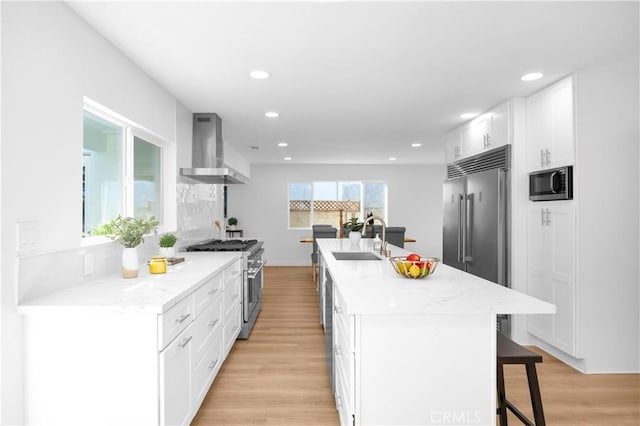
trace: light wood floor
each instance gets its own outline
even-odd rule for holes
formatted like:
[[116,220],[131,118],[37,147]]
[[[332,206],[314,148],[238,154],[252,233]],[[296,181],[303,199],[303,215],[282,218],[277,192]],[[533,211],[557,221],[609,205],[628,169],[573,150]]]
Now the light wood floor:
[[[236,342],[192,424],[196,426],[223,425],[263,425],[284,426],[339,425],[338,419],[330,389],[324,356],[324,336],[320,325],[315,287],[308,267],[266,267],[262,311],[249,339]],[[544,356],[544,362],[537,366],[547,424],[551,426],[608,426],[640,426],[640,375],[583,375],[536,348],[531,348]],[[520,366],[505,366],[505,380],[508,398],[532,419],[524,368]],[[509,423],[518,426],[518,420],[510,414]]]

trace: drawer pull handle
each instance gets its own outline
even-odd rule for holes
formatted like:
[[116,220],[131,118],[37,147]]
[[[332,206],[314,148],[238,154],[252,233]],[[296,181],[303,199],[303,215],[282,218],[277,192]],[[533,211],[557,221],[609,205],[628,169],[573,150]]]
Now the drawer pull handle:
[[337,314],[342,314],[343,312],[342,308],[341,307],[336,305],[334,309]]
[[217,364],[218,364],[219,360],[219,358],[217,359],[211,363],[208,367],[210,369],[214,369]]
[[177,317],[176,322],[179,323],[183,323],[186,319],[190,317],[192,315],[189,313],[181,315],[178,319]]
[[215,319],[217,320],[214,320],[209,323],[209,327],[211,327],[211,328],[215,326],[219,321],[219,319]]
[[343,354],[343,352],[341,348],[340,347],[336,347],[335,351],[335,355],[338,357],[341,357]]
[[182,343],[179,344],[180,347],[183,348],[192,340],[192,336],[188,336],[190,337],[184,339]]
[[211,290],[207,293],[210,295],[211,295],[215,294],[218,290],[218,288],[216,288]]

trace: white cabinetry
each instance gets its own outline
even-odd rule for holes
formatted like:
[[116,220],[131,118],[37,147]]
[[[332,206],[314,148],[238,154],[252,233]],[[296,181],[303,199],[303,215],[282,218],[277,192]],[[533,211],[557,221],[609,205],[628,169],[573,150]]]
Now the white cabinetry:
[[526,115],[527,129],[527,170],[532,171],[569,165],[574,164],[575,155],[574,150],[573,78],[569,77],[527,98],[526,105],[527,111]]
[[505,145],[510,143],[510,103],[506,102],[483,114],[462,127],[461,132],[462,157],[466,157]]
[[554,315],[530,315],[527,320],[527,328],[530,333],[571,355],[578,356],[576,337],[576,313],[575,256],[575,208],[573,202],[531,202],[528,212],[528,291],[529,295],[556,305],[558,312]]
[[241,311],[241,259],[237,259],[185,291],[173,305],[158,315],[159,306],[151,308],[125,306],[115,309],[103,309],[102,305],[46,310],[25,315],[25,417],[27,424],[84,425],[89,420],[94,425],[171,425],[188,424],[193,418],[240,331]]
[[462,154],[460,133],[460,129],[455,129],[445,135],[446,163],[450,163],[457,160],[461,158]]
[[489,111],[482,114],[477,118],[445,135],[446,161],[448,163],[493,149],[511,143],[512,125],[512,102],[510,101],[499,105]]

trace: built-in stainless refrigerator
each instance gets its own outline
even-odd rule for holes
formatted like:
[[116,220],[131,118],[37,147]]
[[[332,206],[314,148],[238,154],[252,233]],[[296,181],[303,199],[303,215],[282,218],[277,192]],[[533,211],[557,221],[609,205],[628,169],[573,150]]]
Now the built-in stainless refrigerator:
[[[510,225],[509,211],[510,147],[505,146],[482,154],[447,165],[447,178],[443,185],[443,263],[504,286],[510,287],[509,241]],[[505,334],[509,334],[509,320],[503,316],[499,321],[498,328]]]

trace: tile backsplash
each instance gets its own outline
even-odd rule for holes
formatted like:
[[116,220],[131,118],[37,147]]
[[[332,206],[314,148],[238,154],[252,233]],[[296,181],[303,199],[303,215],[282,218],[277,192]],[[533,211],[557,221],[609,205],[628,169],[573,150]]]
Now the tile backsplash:
[[[17,287],[17,304],[25,300],[34,299],[63,289],[97,280],[120,272],[122,245],[112,242],[105,243],[56,251],[19,256],[17,260]],[[176,246],[178,251],[183,247],[197,241],[209,238],[220,238],[221,234],[214,225],[217,216],[221,219],[222,185],[177,183],[177,230],[178,242]],[[144,243],[138,246],[138,251],[141,267],[144,265],[144,261],[157,253],[159,235],[145,237]],[[86,256],[93,257],[93,272],[85,276],[85,260]]]

